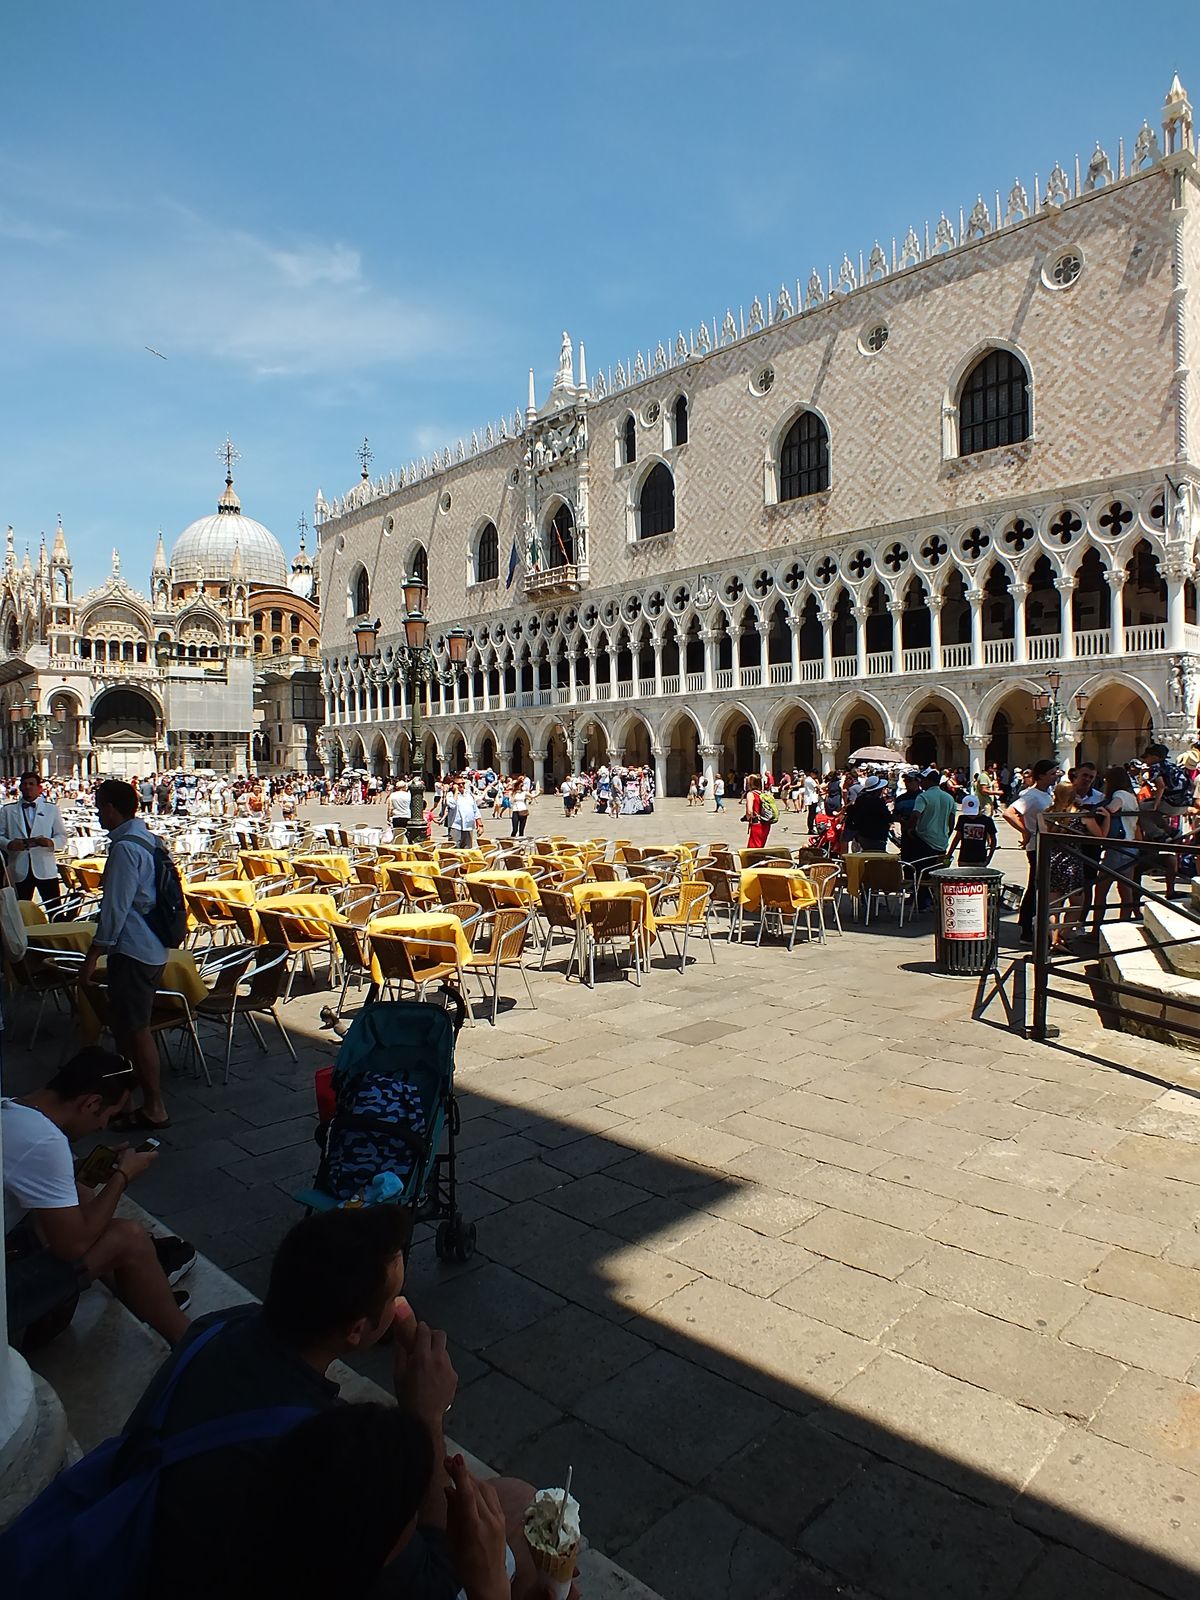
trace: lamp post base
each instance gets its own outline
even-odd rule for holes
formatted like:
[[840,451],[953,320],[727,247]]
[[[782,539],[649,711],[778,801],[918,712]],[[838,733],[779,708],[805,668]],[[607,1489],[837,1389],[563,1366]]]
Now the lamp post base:
[[408,841],[415,844],[426,839],[426,825],[424,815],[424,788],[420,778],[415,776],[408,782],[411,799],[411,813],[409,821],[405,824]]

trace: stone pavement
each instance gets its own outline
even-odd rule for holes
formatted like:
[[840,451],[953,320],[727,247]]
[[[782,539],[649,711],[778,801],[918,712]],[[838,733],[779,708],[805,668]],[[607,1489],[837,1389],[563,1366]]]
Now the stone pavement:
[[[857,1594],[884,1600],[1043,1600],[1087,1590],[1093,1600],[1195,1595],[1200,1578],[1200,1075],[1190,1055],[1100,1030],[1082,1010],[1061,1014],[1062,1040],[1039,1047],[1004,1029],[1002,1012],[970,1020],[973,986],[933,976],[928,925],[902,931],[885,919],[814,948],[718,946],[715,968],[704,949],[684,973],[660,954],[643,988],[605,969],[594,992],[563,980],[561,953],[534,982],[537,1010],[522,1001],[459,1037],[462,1207],[479,1226],[479,1252],[467,1266],[441,1266],[420,1234],[409,1271],[417,1312],[448,1330],[462,1383],[450,1418],[454,1436],[501,1470],[555,1482],[571,1461],[591,1541],[669,1600]],[[286,1010],[302,1060],[240,1048],[228,1088],[171,1080],[172,1132],[136,1199],[259,1293],[275,1243],[298,1213],[288,1193],[313,1172],[311,1075],[333,1053],[317,1022],[321,993],[297,997]],[[669,803],[647,832],[645,838],[706,837],[682,803]],[[38,1054],[42,1071],[70,1041],[61,1019]],[[5,1064],[10,1093],[33,1069],[17,1049]]]

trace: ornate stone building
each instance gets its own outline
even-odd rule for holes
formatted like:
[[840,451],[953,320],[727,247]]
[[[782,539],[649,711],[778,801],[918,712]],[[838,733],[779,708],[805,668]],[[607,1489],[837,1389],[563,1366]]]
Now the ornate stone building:
[[314,569],[303,543],[290,571],[281,545],[263,525],[243,515],[232,481],[233,447],[226,446],[226,483],[214,514],[196,520],[179,536],[168,560],[160,534],[146,596],[124,579],[117,550],[107,580],[81,597],[74,594],[73,566],[61,522],[48,557],[43,536],[36,568],[28,552],[18,565],[10,526],[0,582],[0,713],[4,772],[11,774],[33,763],[49,774],[133,776],[165,768],[212,769],[221,772],[308,770],[316,766],[316,733],[320,722],[318,617]]
[[[1161,113],[1161,137],[1145,123],[1133,142],[985,200],[763,296],[589,377],[566,335],[552,392],[515,415],[395,475],[362,482],[330,506],[319,493],[325,763],[407,769],[407,693],[390,668],[402,630],[401,579],[416,566],[427,572],[431,643],[455,625],[470,630],[467,664],[451,688],[428,691],[424,767],[496,763],[553,783],[569,767],[613,757],[654,764],[668,794],[699,770],[831,766],[865,743],[894,745],[918,760],[1015,762],[1050,752],[1052,733],[1036,698],[1058,680],[1058,749],[1065,760],[1081,748],[1102,762],[1139,752],[1151,728],[1174,745],[1195,740],[1200,646],[1196,593],[1200,474],[1193,374],[1200,364],[1200,199],[1189,102],[1176,78]],[[381,619],[382,672],[363,675],[349,624],[367,610]]]

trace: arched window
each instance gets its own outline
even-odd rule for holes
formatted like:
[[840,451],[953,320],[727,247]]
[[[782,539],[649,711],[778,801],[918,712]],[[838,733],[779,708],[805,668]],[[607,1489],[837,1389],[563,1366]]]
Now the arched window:
[[650,470],[641,487],[638,509],[638,534],[641,539],[673,531],[675,527],[675,492],[673,475],[665,464],[659,462]]
[[804,411],[788,430],[782,442],[779,460],[779,500],[786,501],[828,490],[830,480],[828,432],[823,421],[814,411]]
[[412,557],[411,564],[411,576],[413,580],[428,586],[428,559],[427,552],[424,546],[418,545]]
[[253,648],[255,654],[262,654],[265,646],[265,640],[263,634],[256,634],[254,637]]
[[282,616],[282,612],[278,610],[274,610],[271,614],[271,625],[273,629],[277,630],[281,629],[283,625]]
[[498,533],[494,523],[488,522],[481,531],[477,542],[475,581],[482,582],[497,579],[499,574],[499,558]]
[[959,454],[964,456],[1022,441],[1029,437],[1029,374],[1020,359],[1007,350],[988,351],[974,366],[963,381],[959,399]]
[[283,654],[283,638],[275,635],[272,639],[272,655],[278,656]]
[[685,444],[688,439],[688,428],[689,418],[688,403],[686,395],[680,394],[675,402],[672,411],[672,442],[675,447]]
[[631,464],[636,461],[637,453],[636,424],[632,412],[626,416],[622,429],[622,456],[625,464]]
[[544,554],[544,565],[549,568],[573,564],[575,560],[575,527],[573,514],[569,505],[563,502],[558,507],[548,529],[546,538],[547,548]]
[[360,568],[355,580],[353,592],[355,616],[362,616],[368,614],[370,607],[370,581],[365,568]]

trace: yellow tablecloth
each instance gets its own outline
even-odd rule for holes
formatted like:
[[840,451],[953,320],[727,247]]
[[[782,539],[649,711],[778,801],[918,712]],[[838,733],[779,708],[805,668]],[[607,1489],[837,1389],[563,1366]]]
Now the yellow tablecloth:
[[225,879],[202,879],[200,880],[185,880],[183,885],[185,894],[195,894],[217,902],[250,905],[254,903],[255,895],[253,882],[245,879],[229,880]]
[[463,881],[468,884],[479,883],[491,888],[496,892],[497,903],[504,906],[531,907],[539,905],[540,901],[536,882],[531,873],[522,870],[498,869],[487,869],[465,873]]
[[292,858],[287,852],[279,851],[266,850],[262,851],[239,851],[239,862],[244,876],[249,879],[281,875],[293,875]]
[[847,892],[853,897],[861,893],[863,873],[868,862],[885,860],[899,862],[899,857],[891,853],[869,852],[855,852],[845,854],[841,857]]
[[[413,942],[413,956],[418,963],[444,962],[450,956],[445,946],[452,941],[460,961],[464,961],[472,954],[469,939],[460,919],[451,913],[427,912],[404,913],[376,918],[367,925],[367,934],[402,934]],[[372,955],[372,976],[375,983],[383,982],[376,958]],[[420,944],[421,938],[436,939],[440,943],[435,946]]]
[[[349,858],[341,854],[329,853],[314,853],[292,857],[292,864],[297,874],[303,877],[317,876],[319,881],[345,883],[352,881],[353,869]],[[323,872],[328,877],[320,877]]]
[[487,858],[482,850],[474,849],[454,849],[444,848],[438,851],[438,861],[443,866],[449,863],[457,863],[466,871],[474,871],[484,869]]
[[766,867],[748,868],[742,872],[738,886],[738,899],[743,908],[753,910],[761,908],[760,881],[765,877],[782,880],[790,886],[793,909],[816,904],[816,888],[801,870],[781,865],[777,868]]
[[301,937],[311,939],[329,938],[327,923],[343,920],[332,896],[318,893],[297,893],[264,897],[255,903],[255,912],[269,911],[285,912],[302,919],[312,919],[302,921],[295,931]]
[[40,948],[53,948],[85,953],[90,946],[95,933],[96,925],[95,921],[70,921],[31,923],[27,923],[30,944]]
[[380,862],[380,869],[386,889],[409,896],[434,894],[436,890],[430,873],[437,871],[437,862],[430,862],[424,872],[420,871],[416,863]]
[[76,873],[76,880],[81,888],[88,891],[99,889],[106,862],[104,858],[86,857],[71,863]]
[[[192,953],[187,950],[169,950],[159,988],[183,993],[193,1008],[208,994],[208,988],[198,970]],[[101,1033],[99,1019],[89,1003],[84,988],[76,991],[81,1035],[85,1043],[94,1043]],[[104,973],[107,959],[101,955],[97,968],[98,977]],[[88,926],[80,923],[79,928]]]
[[640,904],[648,936],[652,941],[655,936],[656,926],[648,890],[643,883],[635,881],[621,881],[609,883],[585,883],[574,886],[571,891],[578,912],[582,913],[588,905],[594,902],[627,899],[635,900]]

